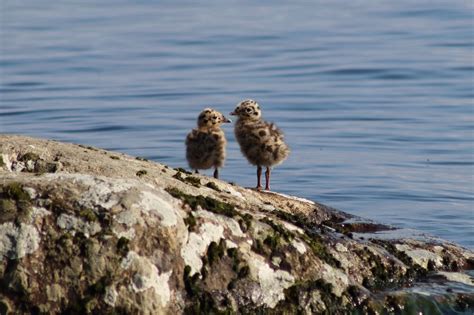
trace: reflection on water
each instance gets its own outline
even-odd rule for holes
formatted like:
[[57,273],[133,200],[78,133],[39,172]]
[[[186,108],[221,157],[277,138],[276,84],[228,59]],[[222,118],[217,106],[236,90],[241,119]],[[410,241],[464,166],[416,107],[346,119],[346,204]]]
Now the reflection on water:
[[[285,132],[292,151],[290,158],[273,172],[274,190],[314,199],[349,212],[409,228],[417,228],[474,248],[473,172],[473,74],[472,3],[465,1],[381,1],[376,4],[364,0],[351,3],[340,1],[264,1],[256,4],[251,1],[159,2],[116,1],[68,3],[25,1],[0,3],[0,132],[17,133],[51,138],[97,146],[146,157],[175,166],[185,166],[183,140],[202,108],[212,106],[224,113],[231,111],[240,99],[255,98],[261,105],[265,118],[276,122]],[[222,173],[224,179],[248,186],[254,186],[255,171],[240,154],[230,126],[224,126],[229,140],[227,164]]]

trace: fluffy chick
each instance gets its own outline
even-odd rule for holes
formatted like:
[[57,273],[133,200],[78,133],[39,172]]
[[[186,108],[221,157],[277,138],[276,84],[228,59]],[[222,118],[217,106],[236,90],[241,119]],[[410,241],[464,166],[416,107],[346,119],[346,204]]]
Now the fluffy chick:
[[219,178],[219,172],[218,168],[223,166],[226,155],[225,149],[227,142],[224,133],[221,128],[222,123],[232,122],[219,112],[211,108],[206,108],[199,114],[197,121],[197,129],[193,129],[186,137],[186,156],[189,166],[198,173],[198,169],[208,169],[214,167],[214,177]]
[[261,119],[261,112],[259,104],[256,101],[248,99],[239,103],[235,109],[230,115],[234,115],[239,116],[235,125],[235,136],[240,146],[241,151],[250,163],[257,166],[257,190],[261,190],[261,179],[262,167],[266,167],[265,178],[266,176],[266,184],[265,189],[270,191],[270,179],[271,167],[282,163],[288,156],[290,151],[287,145],[284,141],[284,136],[281,130],[276,127],[273,123],[266,122]]

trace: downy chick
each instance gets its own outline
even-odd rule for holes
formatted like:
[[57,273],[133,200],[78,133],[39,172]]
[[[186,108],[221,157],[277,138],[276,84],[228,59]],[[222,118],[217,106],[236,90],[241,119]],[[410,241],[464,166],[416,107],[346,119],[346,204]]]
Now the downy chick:
[[227,142],[224,133],[220,127],[222,123],[232,122],[219,112],[210,108],[205,108],[200,114],[197,121],[197,129],[193,129],[186,137],[186,157],[190,167],[198,173],[198,169],[208,169],[213,167],[215,169],[214,174],[215,179],[219,177],[219,168],[223,166],[226,155],[226,151],[225,150]]
[[282,163],[288,156],[290,151],[287,145],[284,141],[284,136],[280,129],[277,128],[275,124],[267,122],[261,119],[261,112],[259,104],[256,101],[248,99],[239,103],[235,109],[230,115],[234,115],[238,116],[234,131],[236,139],[240,146],[241,151],[250,163],[257,166],[257,190],[261,190],[261,179],[262,167],[266,167],[265,178],[266,176],[266,184],[265,189],[270,191],[270,179],[271,167]]

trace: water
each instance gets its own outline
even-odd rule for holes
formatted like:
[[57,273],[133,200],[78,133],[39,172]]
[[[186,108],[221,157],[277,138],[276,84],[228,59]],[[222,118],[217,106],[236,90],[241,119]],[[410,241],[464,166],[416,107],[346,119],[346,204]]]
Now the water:
[[[266,119],[276,122],[285,132],[292,151],[290,158],[273,172],[273,189],[319,201],[348,212],[403,227],[419,229],[474,249],[473,168],[474,155],[473,138],[473,4],[469,1],[290,1],[99,1],[5,1],[0,3],[0,132],[37,136],[96,146],[144,157],[178,167],[186,166],[183,142],[201,109],[209,105],[228,114],[241,99],[254,98],[260,103]],[[227,163],[221,174],[223,179],[247,186],[255,186],[256,172],[241,156],[230,126],[224,126],[229,139]]]

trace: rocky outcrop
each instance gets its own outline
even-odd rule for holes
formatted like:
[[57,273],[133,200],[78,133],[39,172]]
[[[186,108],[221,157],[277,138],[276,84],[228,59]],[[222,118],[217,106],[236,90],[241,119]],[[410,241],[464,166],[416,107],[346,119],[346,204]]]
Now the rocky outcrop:
[[358,218],[311,201],[275,193],[255,191],[146,160],[96,148],[17,136],[0,135],[0,314],[227,314],[242,313],[277,314],[416,313],[469,312],[474,309],[473,252],[448,242],[416,232],[395,229]]

